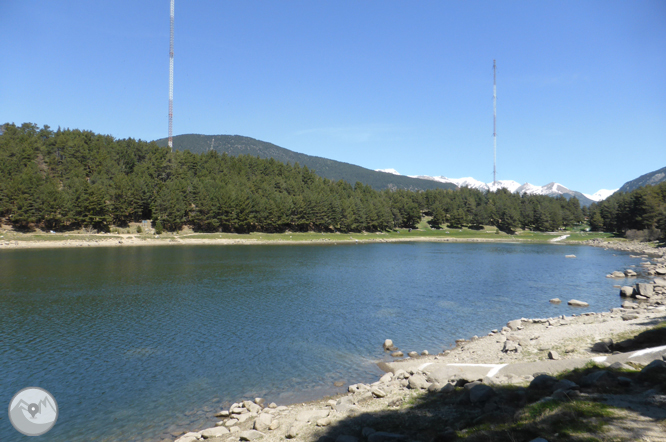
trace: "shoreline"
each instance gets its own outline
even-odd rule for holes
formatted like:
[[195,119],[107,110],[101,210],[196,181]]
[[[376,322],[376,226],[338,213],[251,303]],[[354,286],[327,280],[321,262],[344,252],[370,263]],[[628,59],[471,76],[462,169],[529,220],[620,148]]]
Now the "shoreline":
[[[192,237],[188,235],[174,235],[164,237],[134,234],[56,234],[52,236],[45,234],[48,238],[44,239],[28,234],[24,239],[0,237],[0,250],[77,248],[96,247],[129,247],[199,245],[219,246],[240,245],[334,245],[421,242],[464,243],[510,243],[568,245],[587,245],[637,253],[659,254],[658,250],[639,243],[623,241],[606,241],[599,239],[580,241],[568,241],[562,237],[550,239],[538,239],[514,237],[458,237],[424,236],[391,237],[385,238],[378,234],[365,234],[342,234],[337,238],[330,237],[307,239],[308,238],[292,239],[277,237],[270,239],[244,237],[234,238],[215,238],[212,233],[210,238]],[[59,239],[59,235],[67,238]]]
[[[253,401],[241,401],[214,414],[220,420],[215,427],[173,436],[177,442],[255,440],[267,441],[302,440],[329,440],[333,442],[412,440],[413,434],[394,434],[385,432],[393,429],[392,423],[364,416],[381,416],[394,411],[408,414],[423,395],[433,394],[446,395],[461,390],[460,384],[481,384],[496,390],[506,387],[526,389],[539,373],[549,372],[553,375],[562,371],[587,366],[592,360],[605,367],[617,358],[608,351],[598,352],[600,343],[621,344],[632,336],[666,321],[666,277],[661,273],[653,282],[654,293],[646,300],[627,298],[619,307],[607,312],[589,312],[582,307],[579,314],[549,318],[522,318],[511,321],[483,336],[457,340],[455,348],[433,355],[404,350],[404,357],[395,357],[393,362],[377,364],[386,374],[374,383],[346,385],[349,392],[307,402],[280,406],[265,403],[260,397]],[[642,261],[641,269],[647,274],[666,268],[666,248],[655,249],[650,244],[593,241],[578,244],[636,253],[643,256],[631,256]],[[655,429],[652,440],[666,440],[666,410]],[[654,357],[666,359],[666,346],[633,360],[645,364]],[[486,403],[477,419],[497,413],[497,403],[494,410]],[[641,421],[644,417],[628,411],[632,421]],[[459,406],[469,412],[469,392],[467,401]],[[366,428],[358,425],[366,421],[371,422]],[[631,278],[623,278],[622,282],[631,282]],[[404,238],[398,242],[415,240]],[[375,428],[383,424],[387,428]]]

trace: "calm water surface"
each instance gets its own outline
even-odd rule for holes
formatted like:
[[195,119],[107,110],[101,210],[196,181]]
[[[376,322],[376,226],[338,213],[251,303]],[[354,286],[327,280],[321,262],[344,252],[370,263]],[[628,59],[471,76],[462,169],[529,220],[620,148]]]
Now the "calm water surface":
[[[7,407],[12,396],[23,387],[39,386],[53,393],[60,407],[59,421],[47,436],[49,441],[162,440],[178,429],[198,429],[214,424],[213,412],[238,399],[260,396],[279,403],[288,403],[343,391],[332,386],[334,381],[372,382],[380,373],[375,363],[385,357],[380,344],[389,337],[403,350],[439,352],[461,338],[484,334],[518,317],[547,317],[586,311],[601,311],[620,305],[616,280],[605,279],[605,274],[637,263],[626,254],[583,246],[496,244],[403,243],[325,246],[196,246],[31,250],[7,250],[0,253],[0,406]],[[0,416],[0,441],[29,440],[12,429],[4,411]],[[585,310],[547,303],[553,297],[582,299],[591,305]],[[565,254],[576,254],[577,259],[564,259]]]

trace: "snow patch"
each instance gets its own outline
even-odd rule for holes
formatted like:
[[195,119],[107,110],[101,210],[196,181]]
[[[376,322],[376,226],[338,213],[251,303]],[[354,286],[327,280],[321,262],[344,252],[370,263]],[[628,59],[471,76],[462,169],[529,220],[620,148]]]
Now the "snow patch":
[[390,168],[388,169],[377,169],[374,171],[388,173],[396,175],[401,175],[397,170]]

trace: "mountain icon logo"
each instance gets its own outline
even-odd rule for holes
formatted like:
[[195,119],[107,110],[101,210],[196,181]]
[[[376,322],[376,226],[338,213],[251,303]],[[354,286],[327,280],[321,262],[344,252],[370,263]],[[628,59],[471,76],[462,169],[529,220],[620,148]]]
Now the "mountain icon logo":
[[21,433],[28,436],[38,436],[46,433],[53,427],[57,420],[58,414],[58,407],[55,398],[47,391],[38,387],[29,387],[23,389],[16,393],[10,402],[9,407],[9,419],[14,428]]

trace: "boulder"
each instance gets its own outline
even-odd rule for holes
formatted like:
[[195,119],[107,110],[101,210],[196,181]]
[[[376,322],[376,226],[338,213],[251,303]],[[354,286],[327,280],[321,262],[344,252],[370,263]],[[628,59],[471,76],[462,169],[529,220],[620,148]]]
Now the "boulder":
[[408,356],[411,358],[415,358],[419,356],[419,355],[416,351],[412,351],[408,353]]
[[622,320],[626,321],[638,319],[639,317],[639,315],[634,313],[629,313],[621,316]]
[[425,356],[429,355],[429,352],[427,350],[423,350],[421,353],[421,355]]
[[613,345],[613,340],[609,338],[608,339],[604,339],[596,343],[592,346],[591,351],[597,353],[612,353]]
[[229,417],[230,414],[229,411],[224,410],[219,412],[214,415],[216,417]]
[[402,351],[396,351],[391,353],[391,356],[396,358],[403,357],[404,355]]
[[573,299],[568,301],[568,305],[578,307],[588,307],[589,305],[590,304],[586,302]]
[[549,359],[554,360],[559,360],[560,358],[559,354],[556,351],[552,350],[548,352],[548,355]]
[[239,423],[239,420],[234,418],[233,419],[229,419],[224,425],[226,427],[231,427]]
[[611,276],[614,278],[625,278],[625,274],[623,272],[617,271],[615,271],[611,273]]
[[386,393],[382,390],[376,387],[375,387],[371,389],[371,391],[372,395],[378,398],[381,398],[386,397]]
[[272,422],[272,417],[270,414],[266,413],[261,413],[257,418],[254,423],[254,429],[260,432],[264,432],[268,430],[269,429]]
[[262,438],[264,434],[256,430],[247,430],[249,431],[244,431],[239,434],[239,437],[241,441],[250,441]]
[[614,369],[626,370],[630,370],[635,371],[635,368],[629,365],[618,361],[610,365],[609,368]]
[[386,339],[384,342],[383,347],[386,351],[394,349],[394,345],[392,340],[390,339]]
[[576,255],[570,254],[572,255],[565,255],[565,258],[576,258]]
[[528,388],[532,389],[541,390],[551,390],[554,385],[558,383],[558,379],[552,376],[545,374],[538,374],[534,378],[530,383]]
[[666,275],[666,267],[659,267],[655,269],[655,273],[659,275]]
[[635,286],[635,291],[637,295],[639,295],[644,296],[649,298],[649,297],[653,296],[654,292],[653,291],[653,286],[652,284],[644,283],[637,283]]
[[643,381],[652,379],[657,378],[662,379],[666,379],[666,361],[657,359],[656,359],[642,369],[638,376],[639,380]]
[[550,299],[549,302],[553,304],[560,304],[562,301],[558,298],[552,298],[554,299]]
[[552,388],[555,391],[560,390],[565,391],[574,389],[578,389],[579,387],[577,384],[571,381],[566,379],[563,379],[554,384]]
[[218,426],[220,427],[214,427],[206,429],[201,432],[201,435],[204,439],[208,439],[218,437],[229,433],[229,430],[223,426]]
[[410,376],[409,381],[408,379],[409,385],[409,387],[413,389],[426,389],[429,387],[430,383],[428,383],[426,379],[422,374],[418,373],[417,374]]
[[325,427],[330,425],[332,421],[331,420],[331,419],[327,417],[328,418],[322,418],[316,421],[316,426],[321,427]]
[[472,387],[469,391],[469,398],[471,403],[484,402],[496,395],[496,394],[493,388],[487,385],[483,384],[479,384]]
[[299,422],[297,421],[292,424],[287,432],[286,437],[286,438],[291,439],[296,438],[300,432],[303,427],[304,423],[303,422]]
[[280,421],[276,419],[273,419],[271,422],[270,427],[269,425],[269,430],[274,430],[280,427]]
[[379,382],[383,383],[387,383],[391,381],[393,378],[393,373],[389,372],[385,374],[379,379]]
[[507,325],[507,327],[513,331],[515,331],[519,329],[522,325],[522,320],[520,319],[516,319],[518,320],[513,320],[508,322]]
[[262,410],[261,406],[251,401],[244,401],[243,404],[246,410],[250,411],[252,413],[258,413]]
[[629,297],[633,296],[634,292],[634,288],[630,286],[622,286],[620,290],[620,296],[623,297]]
[[515,353],[519,352],[519,348],[518,344],[514,341],[508,340],[506,340],[503,347],[502,352],[507,353]]
[[581,387],[608,387],[617,384],[617,377],[611,372],[604,370],[600,370],[589,374],[585,376],[581,380]]

